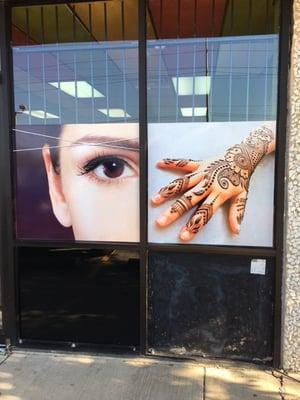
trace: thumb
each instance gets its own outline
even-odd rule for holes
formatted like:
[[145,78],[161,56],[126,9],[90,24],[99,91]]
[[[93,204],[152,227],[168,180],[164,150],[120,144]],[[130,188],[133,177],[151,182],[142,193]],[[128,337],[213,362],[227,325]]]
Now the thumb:
[[231,232],[235,234],[239,234],[240,230],[240,226],[242,222],[244,216],[247,199],[248,194],[246,190],[243,190],[239,195],[235,196],[230,199],[229,213],[228,217],[229,221],[229,225]]

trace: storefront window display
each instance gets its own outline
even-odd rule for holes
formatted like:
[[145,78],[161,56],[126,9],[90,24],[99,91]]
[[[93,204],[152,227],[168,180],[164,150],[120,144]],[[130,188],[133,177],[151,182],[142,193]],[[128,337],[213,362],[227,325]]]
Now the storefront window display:
[[[273,355],[274,312],[278,273],[278,205],[274,200],[278,192],[279,151],[282,147],[282,110],[278,112],[279,50],[281,39],[279,32],[280,1],[163,0],[135,1],[104,1],[12,6],[11,48],[13,100],[14,110],[9,128],[12,164],[14,236],[12,245],[16,269],[21,340],[59,341],[123,346],[140,347],[142,353],[182,354],[270,360]],[[257,332],[262,330],[267,320],[265,334],[257,341]],[[251,272],[259,267],[261,273]]]

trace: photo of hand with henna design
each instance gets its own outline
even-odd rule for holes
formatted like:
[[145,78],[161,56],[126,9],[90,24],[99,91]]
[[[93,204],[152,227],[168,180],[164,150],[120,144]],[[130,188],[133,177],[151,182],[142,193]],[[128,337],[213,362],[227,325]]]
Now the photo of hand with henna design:
[[[245,213],[248,194],[252,189],[251,178],[257,167],[265,157],[274,152],[275,148],[275,134],[276,126],[274,122],[258,123],[255,128],[250,129],[240,142],[231,144],[223,153],[216,157],[204,158],[199,150],[201,160],[181,158],[164,158],[156,163],[157,170],[184,174],[158,189],[151,199],[151,207],[157,207],[172,199],[176,199],[171,205],[157,215],[154,222],[157,230],[164,230],[178,221],[182,221],[176,239],[180,242],[190,242],[207,225],[221,207],[225,205],[227,216],[228,236],[231,241],[240,234],[242,221]],[[191,215],[185,216],[189,211],[193,211]],[[249,122],[239,124],[249,125]],[[218,231],[213,234],[218,237]]]

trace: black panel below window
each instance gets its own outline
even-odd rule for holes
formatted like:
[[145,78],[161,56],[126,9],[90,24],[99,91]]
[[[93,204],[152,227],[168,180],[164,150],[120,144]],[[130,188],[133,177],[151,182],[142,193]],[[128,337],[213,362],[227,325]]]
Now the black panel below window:
[[161,252],[149,254],[149,347],[155,352],[182,356],[187,355],[198,355],[206,357],[220,357],[268,363],[272,360],[273,352],[273,321],[274,277],[275,266],[273,259],[267,259],[266,268],[266,275],[250,274],[250,268],[251,258],[246,256],[211,255],[178,253],[169,254]]
[[20,291],[20,327],[22,339],[56,341],[62,341],[120,346],[135,346],[139,344],[139,257],[136,252],[119,250],[92,250],[21,248],[18,252],[18,256]]

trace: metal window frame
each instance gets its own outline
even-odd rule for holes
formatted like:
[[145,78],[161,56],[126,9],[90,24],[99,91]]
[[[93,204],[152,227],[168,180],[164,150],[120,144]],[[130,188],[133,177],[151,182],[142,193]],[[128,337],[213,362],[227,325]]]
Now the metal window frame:
[[[146,24],[147,0],[139,0],[139,35],[138,40],[139,56],[139,113],[140,135],[140,167],[141,171],[140,180],[140,243],[98,243],[76,242],[76,247],[81,248],[134,249],[140,251],[140,354],[148,355],[148,303],[148,252],[153,250],[179,252],[187,252],[241,255],[250,255],[260,257],[274,256],[276,262],[274,329],[274,359],[273,363],[275,367],[282,367],[281,345],[282,303],[281,297],[283,264],[285,191],[286,124],[287,116],[287,91],[292,13],[292,6],[293,0],[281,0],[279,66],[279,71],[277,103],[277,144],[276,155],[274,204],[275,208],[274,225],[274,244],[273,248],[255,247],[213,246],[169,244],[158,244],[148,243],[147,238],[148,225],[147,220],[148,207],[147,184],[148,159],[147,138],[147,37]],[[55,0],[50,2],[46,0],[0,0],[0,144],[0,180],[1,184],[0,199],[0,266],[3,316],[3,332],[7,342],[13,345],[20,345],[19,338],[19,318],[17,264],[17,248],[30,246],[45,247],[61,247],[70,245],[70,242],[40,241],[23,241],[14,239],[13,157],[11,153],[12,143],[12,137],[9,133],[14,125],[14,112],[12,62],[12,56],[10,47],[11,35],[11,9],[16,6],[22,6],[75,3],[86,2],[86,0]],[[48,343],[41,346],[60,348],[60,344]],[[39,343],[27,341],[28,346],[39,347]],[[108,348],[111,353],[114,348]]]

